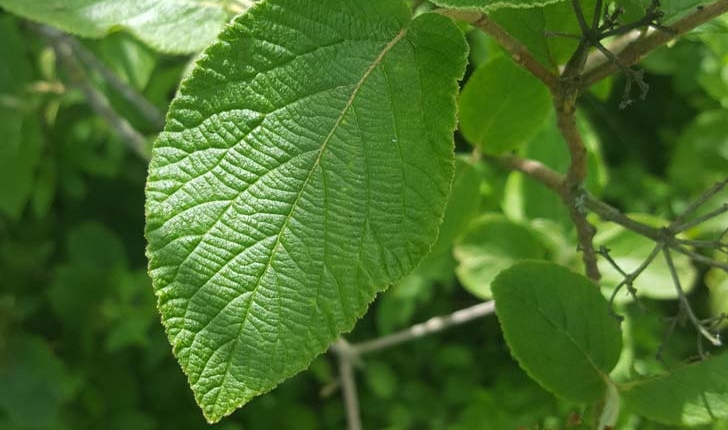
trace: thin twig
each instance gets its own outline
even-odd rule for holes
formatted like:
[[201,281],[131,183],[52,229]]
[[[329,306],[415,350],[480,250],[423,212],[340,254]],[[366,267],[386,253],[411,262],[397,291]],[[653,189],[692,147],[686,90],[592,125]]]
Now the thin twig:
[[692,259],[694,261],[700,263],[723,270],[723,271],[728,272],[728,263],[723,263],[713,259],[704,256],[698,253],[681,246],[673,246],[670,248],[685,255]]
[[40,27],[41,33],[47,37],[58,59],[59,64],[66,72],[71,83],[82,91],[90,107],[109,124],[112,129],[130,146],[132,150],[145,160],[149,160],[149,155],[146,150],[146,138],[140,133],[124,118],[114,110],[106,96],[92,85],[81,66],[74,55],[72,47],[61,38],[55,37],[45,31],[47,27]]
[[339,360],[339,368],[340,380],[344,401],[347,420],[347,430],[361,430],[362,426],[361,422],[356,381],[353,369],[353,366],[356,359],[356,353],[351,350],[351,345],[341,337],[332,349],[335,350]]
[[669,250],[663,247],[662,252],[669,269],[682,308],[698,332],[715,346],[721,346],[721,340],[708,331],[701,322],[695,315],[682,287],[673,261]]
[[711,198],[724,189],[728,183],[728,176],[722,180],[715,183],[705,192],[688,206],[673,222],[671,228],[672,229],[679,225],[684,223],[689,216],[690,216]]
[[728,203],[725,203],[718,208],[710,212],[685,223],[674,226],[669,227],[671,231],[677,233],[682,232],[701,224],[709,220],[724,214],[728,212]]
[[656,228],[632,219],[617,209],[608,204],[588,194],[585,201],[585,207],[599,216],[603,220],[612,222],[657,242],[662,242],[664,239],[664,234],[662,229]]
[[662,248],[662,245],[658,243],[652,250],[646,259],[642,262],[640,266],[630,273],[628,275],[611,257],[608,251],[604,247],[600,248],[600,255],[604,256],[611,265],[623,276],[623,280],[615,287],[610,297],[609,303],[610,305],[610,313],[615,317],[621,321],[623,317],[617,314],[614,310],[614,302],[618,293],[622,287],[626,286],[629,292],[642,310],[646,310],[637,295],[637,290],[634,286],[634,282],[651,263],[659,253]]
[[355,351],[357,355],[362,355],[371,353],[420,338],[424,336],[440,332],[450,327],[463,324],[479,318],[484,317],[493,313],[495,309],[495,303],[492,301],[487,301],[455,312],[445,316],[434,317],[422,323],[414,325],[409,328],[393,334],[369,341],[351,345],[351,348]]
[[[636,41],[623,50],[617,57],[620,64],[628,67],[637,63],[646,54],[667,43],[675,37],[683,34],[723,14],[728,12],[728,0],[719,0],[711,4],[698,8],[690,14],[667,27],[668,31],[656,31],[645,37]],[[619,70],[619,66],[611,61],[607,61],[584,73],[583,82],[587,88]]]
[[519,171],[535,179],[543,185],[560,195],[562,191],[562,186],[565,180],[565,176],[553,170],[539,161],[521,158],[513,155],[508,155],[494,156],[483,154],[482,157],[489,161],[500,165],[508,170]]
[[115,90],[138,110],[148,123],[157,129],[161,130],[164,127],[165,119],[163,114],[133,87],[121,80],[117,74],[74,38],[64,34],[59,31],[48,28],[57,32],[59,37],[72,48],[80,60],[89,67],[97,71],[109,84]]

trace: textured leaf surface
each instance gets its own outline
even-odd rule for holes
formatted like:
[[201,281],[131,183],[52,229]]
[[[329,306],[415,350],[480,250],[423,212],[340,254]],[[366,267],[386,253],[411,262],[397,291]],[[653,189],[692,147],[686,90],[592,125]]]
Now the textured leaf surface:
[[662,423],[680,425],[696,425],[705,424],[728,418],[728,353],[706,361],[686,366],[665,375],[641,382],[628,385],[622,389],[622,395],[629,407],[641,415]]
[[179,53],[188,53],[200,50],[212,42],[228,20],[236,13],[240,12],[252,2],[248,0],[231,1],[219,0],[27,0],[0,0],[0,6],[15,14],[56,27],[79,36],[97,38],[120,29],[126,29],[151,46],[164,51]]
[[550,4],[556,3],[565,0],[434,0],[431,2],[441,7],[462,8],[473,8],[487,10],[491,10],[501,8],[528,8],[541,7]]
[[621,334],[617,320],[609,315],[608,304],[594,284],[584,277],[552,263],[522,262],[501,273],[493,282],[492,289],[497,305],[497,314],[510,350],[523,369],[546,389],[569,401],[582,402],[596,401],[604,397],[609,373],[618,361],[621,349]]
[[487,153],[500,153],[513,149],[526,142],[535,135],[552,109],[552,105],[548,89],[528,72],[518,66],[508,57],[501,56],[495,58],[476,70],[463,89],[459,104],[460,124],[462,133],[468,141]]
[[453,173],[453,140],[457,80],[463,75],[467,48],[462,34],[450,20],[436,14],[425,14],[412,21],[408,7],[398,1],[276,0],[263,2],[238,19],[220,35],[220,41],[209,48],[171,106],[167,127],[154,146],[147,191],[147,230],[150,270],[168,336],[206,417],[213,422],[301,370],[361,316],[376,294],[411,271],[436,239]]

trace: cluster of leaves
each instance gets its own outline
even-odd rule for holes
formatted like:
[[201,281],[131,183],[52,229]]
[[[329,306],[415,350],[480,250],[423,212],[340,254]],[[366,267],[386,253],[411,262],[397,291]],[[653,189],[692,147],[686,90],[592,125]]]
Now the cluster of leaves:
[[[674,314],[676,293],[667,266],[653,263],[634,284],[650,313],[643,316],[629,294],[617,296],[623,331],[609,313],[607,302],[586,279],[562,267],[581,270],[571,220],[560,199],[527,178],[487,163],[487,156],[514,151],[564,172],[570,158],[557,127],[548,89],[504,55],[492,39],[430,11],[435,5],[418,2],[414,20],[410,8],[397,1],[266,1],[228,26],[195,66],[171,108],[167,127],[156,142],[148,191],[148,233],[152,275],[168,336],[207,417],[214,421],[309,365],[311,369],[236,413],[222,428],[341,428],[344,406],[329,392],[337,377],[329,356],[312,359],[360,317],[377,292],[390,285],[348,339],[370,339],[495,295],[507,349],[495,319],[366,359],[360,410],[371,428],[515,428],[519,426],[572,428],[595,411],[582,405],[605,398],[607,409],[621,396],[626,403],[617,428],[666,428],[643,417],[673,424],[704,424],[726,415],[725,355],[699,365],[681,366],[695,350],[692,332],[673,334],[661,362],[653,356],[663,342],[663,316]],[[67,71],[56,69],[57,54],[36,26],[7,13],[1,15],[0,129],[7,138],[0,149],[0,381],[0,428],[204,428],[159,325],[143,252],[143,192],[146,167],[108,123],[97,117]],[[723,19],[655,52],[644,64],[652,90],[647,101],[620,113],[621,82],[607,81],[584,97],[579,125],[590,151],[587,189],[651,224],[670,219],[728,169],[728,142],[723,131],[728,105],[728,47]],[[6,10],[89,38],[82,45],[161,110],[165,109],[187,66],[188,58],[166,54],[192,53],[212,43],[226,21],[249,5],[235,1],[60,2],[0,0]],[[438,1],[440,7],[482,6],[551,70],[566,62],[579,41],[543,35],[580,32],[569,3],[521,2],[530,8],[498,8],[500,2]],[[728,307],[728,276],[676,257],[680,278],[704,313],[717,315]],[[622,228],[596,222],[599,233],[594,244],[608,248],[618,266],[628,272],[639,266],[651,249],[651,241]],[[136,129],[151,137],[158,131],[100,75],[88,73],[89,79]],[[726,228],[725,216],[685,233],[691,240],[710,239]],[[623,277],[607,260],[600,261],[606,298]],[[455,156],[452,160],[456,82],[464,74]],[[665,19],[673,19],[702,2],[666,2]],[[637,18],[649,1],[621,1],[627,18]],[[623,382],[666,373],[670,375],[638,384]],[[511,353],[539,386],[520,372],[510,357]],[[726,200],[725,192],[701,210]]]

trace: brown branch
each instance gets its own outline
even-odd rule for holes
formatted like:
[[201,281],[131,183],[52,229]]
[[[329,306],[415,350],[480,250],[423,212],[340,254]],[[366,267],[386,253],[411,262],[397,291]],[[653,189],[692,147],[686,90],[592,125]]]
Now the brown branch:
[[[628,67],[640,61],[643,56],[655,49],[667,43],[675,37],[683,34],[723,14],[728,12],[728,0],[719,0],[714,3],[698,8],[692,13],[662,30],[655,31],[643,38],[639,39],[624,49],[617,57],[619,64]],[[619,65],[612,61],[605,61],[600,65],[586,72],[583,77],[583,82],[586,87],[590,86],[614,73],[619,71]]]
[[570,79],[560,81],[561,87],[554,100],[554,104],[557,114],[557,121],[559,129],[567,144],[571,158],[570,163],[565,179],[562,184],[561,196],[568,209],[572,221],[576,227],[579,246],[587,276],[591,279],[597,281],[601,278],[597,264],[597,253],[593,245],[593,240],[596,230],[586,219],[586,212],[583,207],[583,200],[585,193],[582,186],[587,174],[587,150],[577,126],[575,113],[576,109],[576,101],[579,95],[578,82]]
[[511,35],[497,23],[489,18],[487,14],[481,12],[450,9],[443,9],[436,11],[439,13],[457,20],[466,22],[474,26],[493,38],[503,49],[507,51],[515,62],[527,70],[543,83],[553,92],[558,88],[558,76],[538,61],[523,43]]
[[565,180],[565,176],[553,170],[539,161],[529,159],[525,159],[511,155],[496,156],[488,155],[483,155],[484,158],[490,162],[498,164],[506,169],[521,172],[534,179],[551,190],[560,195],[563,190],[563,184]]

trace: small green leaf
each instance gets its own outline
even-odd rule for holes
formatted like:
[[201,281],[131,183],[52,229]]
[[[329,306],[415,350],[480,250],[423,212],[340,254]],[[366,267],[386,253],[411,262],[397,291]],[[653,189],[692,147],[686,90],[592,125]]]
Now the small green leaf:
[[149,45],[162,51],[176,53],[188,53],[198,51],[211,43],[229,19],[235,14],[245,10],[242,6],[230,6],[231,2],[222,0],[21,0],[0,0],[0,6],[17,15],[59,28],[70,33],[85,37],[100,38],[112,32],[121,29],[127,30]]
[[466,84],[462,92],[459,105],[461,131],[468,141],[486,153],[495,154],[514,149],[534,136],[552,109],[551,99],[548,89],[533,76],[506,57],[500,55],[475,71]]
[[464,72],[467,49],[463,35],[451,20],[436,14],[422,14],[412,21],[409,8],[402,2],[389,0],[272,0],[263,2],[234,21],[202,57],[170,108],[167,127],[155,144],[147,188],[147,228],[149,267],[168,337],[207,419],[214,422],[306,367],[344,331],[349,331],[379,291],[398,281],[414,269],[436,239],[453,175],[453,137],[457,81]]
[[432,0],[432,3],[442,7],[491,10],[502,8],[529,8],[542,7],[546,5],[559,2],[565,0]]
[[459,263],[456,272],[458,278],[465,288],[479,298],[487,299],[492,297],[491,288],[491,283],[498,273],[519,261],[529,259],[542,259],[546,257],[547,249],[534,232],[526,226],[515,223],[500,215],[485,215],[474,222],[454,248],[454,254]]
[[621,334],[618,321],[610,316],[608,304],[594,284],[584,277],[552,263],[525,262],[517,264],[498,275],[492,285],[498,316],[506,340],[512,353],[523,369],[546,389],[567,400],[578,402],[591,402],[604,398],[607,388],[608,374],[618,361],[621,349]]
[[626,384],[620,388],[623,399],[631,409],[644,416],[660,423],[691,426],[709,423],[728,418],[728,354],[721,355],[695,364],[687,365],[667,374],[650,379]]

